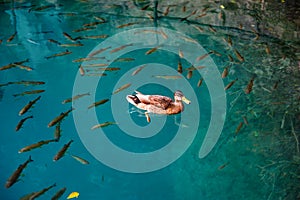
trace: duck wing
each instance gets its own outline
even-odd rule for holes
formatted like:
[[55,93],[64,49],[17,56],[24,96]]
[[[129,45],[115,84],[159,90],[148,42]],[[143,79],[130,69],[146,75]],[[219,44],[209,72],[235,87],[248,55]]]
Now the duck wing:
[[151,95],[148,97],[149,103],[149,104],[153,105],[157,107],[159,107],[165,110],[166,109],[168,108],[173,100],[170,98],[165,96],[155,95]]

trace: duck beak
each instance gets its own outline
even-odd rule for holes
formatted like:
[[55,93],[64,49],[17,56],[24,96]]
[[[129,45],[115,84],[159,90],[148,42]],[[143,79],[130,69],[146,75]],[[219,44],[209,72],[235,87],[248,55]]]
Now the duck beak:
[[190,104],[192,102],[189,100],[184,96],[182,98],[182,101],[186,103],[186,104]]

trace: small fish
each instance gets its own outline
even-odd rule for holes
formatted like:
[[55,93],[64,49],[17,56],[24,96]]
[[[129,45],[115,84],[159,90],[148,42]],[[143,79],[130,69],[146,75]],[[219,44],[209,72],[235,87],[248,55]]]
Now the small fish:
[[128,62],[133,61],[136,59],[132,58],[118,58],[114,61],[117,62]]
[[27,152],[40,147],[46,144],[48,144],[52,142],[56,142],[59,140],[55,139],[50,139],[52,140],[43,140],[33,144],[27,146],[19,150],[18,153],[20,153]]
[[110,51],[110,53],[114,53],[123,49],[130,46],[133,46],[132,42],[131,44],[124,45],[114,49]]
[[42,195],[52,188],[56,186],[56,184],[54,184],[37,192],[32,193],[32,194],[29,198],[29,200],[33,200]]
[[84,58],[79,58],[72,61],[73,62],[82,62],[87,61],[96,60],[99,58],[93,57],[86,57]]
[[29,119],[33,118],[32,114],[31,116],[26,117],[20,120],[15,129],[15,131],[19,131],[22,126],[27,119]]
[[276,81],[274,84],[272,89],[275,90],[278,88],[278,85],[280,81]]
[[50,199],[53,200],[59,200],[60,197],[65,193],[66,189],[66,187],[65,187],[61,189]]
[[46,91],[44,90],[34,90],[30,91],[27,91],[17,94],[12,95],[15,96],[13,97],[28,95],[32,94],[36,94],[41,93]]
[[146,65],[144,65],[140,67],[135,70],[132,74],[132,76],[133,76],[139,73]]
[[66,51],[58,53],[48,56],[44,57],[47,59],[48,59],[61,56],[67,55],[73,53],[70,51],[66,50]]
[[81,43],[70,43],[68,44],[59,44],[60,47],[74,47],[83,46],[83,44]]
[[254,81],[254,76],[249,82],[244,91],[245,91],[245,94],[249,94],[252,90]]
[[170,5],[169,7],[168,5],[163,14],[165,16],[169,15],[168,14],[170,9]]
[[131,85],[132,84],[129,83],[125,84],[119,88],[114,91],[113,94],[116,94],[121,91],[131,86]]
[[67,199],[78,198],[79,197],[79,193],[77,192],[73,192],[69,194],[67,198]]
[[269,46],[267,44],[266,46],[265,51],[268,55],[269,54],[271,53],[270,50]]
[[151,49],[146,52],[145,55],[149,55],[155,52],[156,50],[157,52],[157,50],[160,46],[159,44],[158,46]]
[[200,78],[197,84],[197,87],[200,87],[202,85],[203,79],[202,77],[201,80]]
[[160,78],[168,80],[174,79],[173,80],[182,78],[182,76],[178,76],[180,75],[176,76],[178,75],[156,75],[152,77],[159,78]]
[[226,85],[224,89],[227,90],[232,87],[232,86],[238,79],[237,77],[236,79],[232,81],[228,84]]
[[198,10],[194,10],[193,12],[185,17],[181,18],[180,21],[185,21],[186,20],[193,15],[195,15],[197,11]]
[[28,70],[26,71],[31,71],[34,69],[28,66],[22,65],[12,64],[15,66],[21,69]]
[[94,16],[95,19],[99,21],[104,22],[106,21],[104,18],[96,16]]
[[248,124],[249,124],[247,119],[246,116],[242,116],[244,123],[244,124],[248,126]]
[[148,123],[152,122],[151,121],[151,119],[148,112],[145,112],[145,115]]
[[84,27],[82,28],[81,28],[73,30],[73,32],[79,32],[92,30],[96,29],[93,27]]
[[77,42],[68,34],[69,33],[63,32],[63,35],[69,40],[73,42]]
[[27,86],[32,85],[42,85],[46,83],[42,81],[27,81],[21,80],[23,81],[13,82],[8,82],[8,84],[18,84]]
[[53,39],[48,39],[48,42],[54,43],[58,45],[61,45],[61,43]]
[[229,163],[230,162],[226,162],[226,163],[218,167],[218,170],[221,170],[226,167]]
[[225,67],[222,73],[221,77],[223,78],[227,77],[228,73],[228,71],[229,67]]
[[106,63],[96,63],[94,64],[88,64],[82,67],[104,67],[109,65]]
[[112,47],[110,45],[109,47],[103,48],[95,51],[88,55],[90,56],[87,57],[92,57],[103,52],[104,51]]
[[236,56],[240,62],[244,62],[245,60],[243,56],[235,49],[234,48],[234,52]]
[[213,28],[210,24],[209,26],[209,30],[214,33],[216,33],[217,32],[215,28]]
[[107,76],[107,74],[105,73],[90,73],[86,74],[86,76]]
[[197,16],[196,18],[199,18],[203,17],[207,15],[207,13],[202,13],[202,14]]
[[197,61],[203,60],[204,59],[209,55],[211,54],[209,53],[207,53],[203,55],[196,58]]
[[204,32],[204,29],[198,26],[195,25],[191,25],[200,32],[202,32],[200,33]]
[[146,13],[146,15],[152,22],[154,19],[154,17],[148,13]]
[[181,61],[182,60],[178,59],[178,63],[177,72],[181,74],[182,74],[183,70]]
[[233,62],[234,60],[232,56],[231,55],[227,55],[230,62]]
[[49,5],[41,6],[39,7],[30,9],[28,12],[31,12],[32,10],[35,11],[40,11],[50,8],[55,7],[55,5],[51,5],[53,4]]
[[33,161],[31,158],[31,156],[29,156],[28,160],[23,163],[24,164],[19,165],[19,166],[8,179],[6,182],[5,187],[8,188],[15,184],[15,183],[19,181],[19,178],[22,172],[26,167],[28,164],[29,163]]
[[187,37],[180,37],[187,42],[189,42],[197,44],[199,43],[195,40]]
[[110,125],[116,124],[116,122],[108,122],[108,121],[103,123],[95,125],[90,129],[92,130],[96,130],[94,129],[106,127]]
[[243,122],[240,122],[235,131],[236,136],[237,135],[241,129],[243,125]]
[[150,4],[148,4],[144,6],[140,9],[143,10],[147,10],[145,9],[149,8]]
[[23,115],[24,114],[41,98],[41,96],[40,96],[38,97],[32,101],[28,101],[30,102],[22,108],[19,112],[19,116]]
[[187,74],[187,79],[193,78],[192,77],[192,75],[193,71],[191,70],[189,70]]
[[214,50],[211,50],[210,53],[220,57],[222,56],[222,54]]
[[103,104],[109,101],[109,99],[102,99],[102,100],[95,102],[87,108],[90,109],[90,108],[98,106]]
[[89,35],[83,36],[83,39],[103,39],[108,37],[110,35],[104,34],[102,35]]
[[90,95],[89,91],[88,93],[80,94],[79,94],[75,96],[64,100],[62,103],[63,104],[69,103],[74,101],[75,100],[76,100],[82,97]]
[[117,28],[122,28],[130,26],[137,24],[139,23],[135,23],[133,22],[131,23],[123,24],[116,27]]
[[72,109],[67,110],[69,111],[63,112],[58,116],[56,117],[51,121],[49,122],[48,127],[48,128],[53,126],[55,125],[64,119],[70,112],[74,110],[74,108],[70,108]]
[[9,69],[17,66],[18,65],[22,65],[24,63],[29,61],[29,59],[26,59],[26,60],[15,62],[9,64],[4,66],[0,67],[0,71]]
[[70,156],[82,164],[86,165],[90,163],[86,160],[78,156],[72,155]]
[[58,142],[60,140],[61,134],[61,122],[57,123],[57,124],[55,128],[54,135],[55,140]]
[[179,49],[179,56],[180,58],[184,58],[184,56],[183,52]]
[[67,150],[70,146],[73,141],[74,140],[71,140],[61,148],[58,153],[54,156],[53,161],[57,161],[62,158]]
[[79,65],[79,71],[81,76],[84,76],[85,75],[85,71],[83,67],[81,66],[83,65]]
[[232,40],[230,36],[229,35],[227,40],[226,40],[229,46],[231,47],[232,45]]
[[10,36],[7,40],[7,43],[11,42],[15,37],[17,34],[17,32],[16,32]]
[[93,22],[82,25],[85,27],[97,26],[96,25],[102,24],[105,22],[103,21],[96,21],[98,22]]

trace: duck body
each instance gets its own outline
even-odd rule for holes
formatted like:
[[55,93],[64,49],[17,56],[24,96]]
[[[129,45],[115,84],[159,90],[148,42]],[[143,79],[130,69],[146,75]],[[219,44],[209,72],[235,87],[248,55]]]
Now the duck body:
[[127,95],[126,97],[127,101],[136,107],[143,110],[147,111],[147,113],[153,113],[158,114],[171,115],[180,113],[184,110],[184,106],[182,102],[183,101],[189,104],[191,102],[186,99],[181,91],[176,91],[174,94],[174,99],[173,101],[170,97],[159,95],[145,95],[135,90],[136,94],[132,95]]

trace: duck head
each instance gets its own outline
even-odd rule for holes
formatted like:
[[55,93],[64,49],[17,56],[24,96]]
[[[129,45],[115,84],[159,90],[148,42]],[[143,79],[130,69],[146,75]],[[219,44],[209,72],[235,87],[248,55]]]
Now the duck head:
[[192,102],[186,98],[182,92],[183,91],[177,90],[176,92],[175,90],[174,96],[175,102],[182,102],[182,101],[186,103],[186,104],[190,104]]

